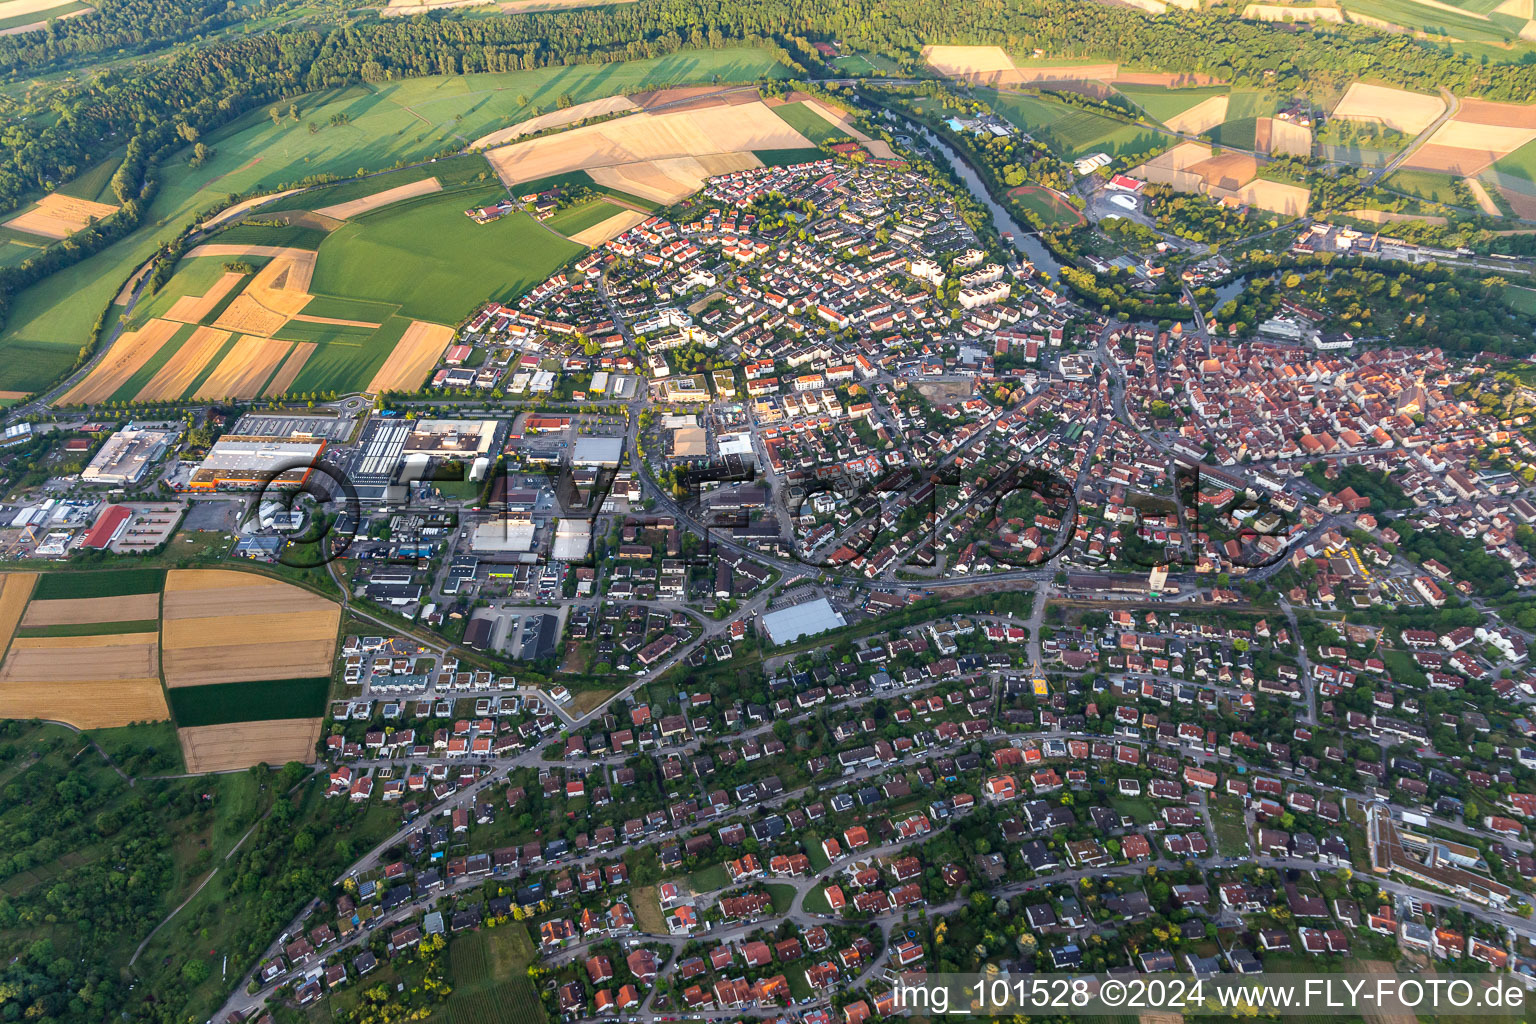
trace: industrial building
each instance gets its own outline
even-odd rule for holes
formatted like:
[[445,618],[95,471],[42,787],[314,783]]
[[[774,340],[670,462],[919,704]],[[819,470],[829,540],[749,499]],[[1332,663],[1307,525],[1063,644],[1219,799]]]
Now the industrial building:
[[143,480],[151,466],[159,460],[176,440],[180,432],[176,429],[139,427],[129,424],[108,438],[81,474],[82,482],[122,486],[136,484]]
[[206,492],[223,489],[252,489],[268,484],[296,488],[307,480],[327,443],[322,440],[275,440],[271,438],[230,435],[217,440],[187,484],[188,490]]
[[618,468],[623,455],[624,439],[620,437],[580,437],[575,443],[572,458],[572,464],[577,467],[596,468]]

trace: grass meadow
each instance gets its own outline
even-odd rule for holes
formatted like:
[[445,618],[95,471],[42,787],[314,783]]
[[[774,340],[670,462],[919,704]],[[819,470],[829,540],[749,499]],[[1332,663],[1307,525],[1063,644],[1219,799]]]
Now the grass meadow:
[[1130,160],[1139,158],[1165,147],[1170,140],[1168,136],[1088,110],[1038,96],[981,89],[977,91],[999,114],[1022,130],[1042,140],[1064,158],[1074,159],[1099,151]]

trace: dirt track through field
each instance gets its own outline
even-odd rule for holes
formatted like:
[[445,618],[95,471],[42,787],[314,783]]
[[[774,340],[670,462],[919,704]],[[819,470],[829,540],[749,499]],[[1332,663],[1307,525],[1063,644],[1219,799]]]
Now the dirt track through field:
[[29,628],[82,623],[99,623],[130,622],[155,619],[159,618],[159,595],[155,593],[122,596],[34,601],[29,605],[20,625]]
[[215,356],[230,336],[229,332],[200,326],[157,371],[135,397],[135,401],[156,401],[180,398],[195,381],[209,360]]
[[442,191],[442,185],[436,177],[429,177],[419,181],[403,185],[346,202],[317,209],[313,212],[322,216],[342,221],[406,199]]
[[138,330],[124,332],[81,382],[76,385],[57,402],[62,405],[94,404],[107,400],[157,353],[160,349],[183,325],[172,321],[153,319]]
[[313,763],[322,725],[322,718],[259,721],[181,728],[177,730],[188,772],[195,773],[240,770],[262,763],[277,766],[293,761]]
[[413,321],[372,379],[367,390],[373,393],[398,390],[413,391],[421,386],[454,337],[454,328],[421,321]]
[[1481,182],[1477,178],[1467,177],[1464,181],[1477,203],[1481,211],[1485,214],[1492,217],[1502,217],[1503,213]]

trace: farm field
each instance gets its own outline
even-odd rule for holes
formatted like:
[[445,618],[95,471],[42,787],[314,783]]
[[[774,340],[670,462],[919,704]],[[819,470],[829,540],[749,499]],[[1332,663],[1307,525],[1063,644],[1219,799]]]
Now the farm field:
[[[174,570],[168,575],[162,609],[164,678],[169,689],[264,680],[296,679],[330,673],[340,613],[339,605],[291,584],[233,570]],[[202,721],[185,724],[216,724]]]
[[847,139],[848,131],[840,130],[804,102],[795,102],[773,107],[773,112],[812,143],[821,146],[837,139]]
[[1330,117],[1378,123],[1409,136],[1416,136],[1431,124],[1446,108],[1440,97],[1389,87],[1356,82],[1351,84],[1331,113]]
[[568,237],[573,237],[581,232],[623,212],[622,208],[605,200],[592,200],[569,207],[556,213],[543,223],[553,230]]
[[[416,198],[349,221],[324,241],[309,288],[314,294],[398,305],[402,317],[454,325],[488,299],[510,300],[582,252],[580,246],[560,240],[521,211],[481,226],[464,217],[463,210],[503,194],[498,187],[487,187]],[[432,240],[432,251],[423,251],[423,240]]]
[[330,679],[323,677],[227,683],[173,689],[170,693],[170,702],[180,728],[209,727],[259,721],[300,720],[316,717],[323,713]]
[[1386,187],[1436,202],[1455,204],[1458,201],[1454,191],[1455,177],[1449,174],[1419,169],[1399,169],[1383,181]]
[[661,203],[676,202],[697,190],[708,176],[760,165],[752,153],[764,150],[807,148],[810,142],[752,93],[739,102],[724,102],[661,113],[642,111],[625,117],[491,149],[486,154],[503,182],[520,194],[529,190],[528,183],[582,170],[598,183]]
[[165,570],[152,568],[136,568],[70,572],[50,572],[42,575],[32,595],[33,600],[40,601],[111,597],[142,594],[159,593],[164,584]]
[[1172,140],[1162,133],[1122,122],[1093,112],[1031,95],[981,89],[977,92],[1002,116],[1023,130],[1039,137],[1065,158],[1073,159],[1101,150],[1115,157],[1135,160],[1164,147]]
[[1515,22],[1501,23],[1467,5],[1457,5],[1465,9],[1455,9],[1449,4],[1431,4],[1410,0],[1344,0],[1343,7],[1351,15],[1357,15],[1431,35],[1476,42],[1503,42],[1519,36],[1520,25]]
[[1115,88],[1154,119],[1166,124],[1169,120],[1208,100],[1226,97],[1230,90],[1225,86],[1182,88],[1169,88],[1160,86],[1123,83],[1116,83]]
[[9,646],[0,669],[0,717],[56,719],[83,729],[122,727],[135,722],[163,720],[169,716],[159,678],[158,589],[163,574],[151,569],[95,572],[9,573],[0,582],[0,632]]
[[545,1024],[545,1011],[526,969],[537,957],[526,925],[520,922],[509,922],[495,928],[478,930],[453,939],[448,948],[449,975],[453,990],[441,1014],[449,1024]]
[[[275,124],[265,110],[254,111],[206,138],[216,154],[198,169],[187,166],[184,152],[172,155],[161,170],[161,187],[138,229],[101,252],[17,294],[0,335],[0,390],[36,390],[69,369],[93,326],[130,274],[154,253],[162,241],[232,193],[279,186],[315,174],[352,175],[361,167],[381,167],[403,160],[425,160],[449,146],[531,116],[566,92],[576,101],[688,82],[752,81],[761,76],[781,78],[789,73],[766,49],[740,48],[686,53],[633,62],[553,67],[517,72],[426,78],[316,93],[298,100],[299,119]],[[333,114],[345,117],[345,123],[330,124]],[[325,126],[311,134],[307,122]]]
[[[462,215],[466,207],[505,194],[499,185],[456,186],[453,191],[422,191],[418,181],[385,189],[394,201],[369,210],[371,192],[332,206],[349,215],[330,233],[316,231],[321,251],[229,241],[243,226],[236,224],[194,249],[159,293],[145,303],[134,332],[119,339],[88,377],[63,397],[65,402],[162,401],[195,398],[251,398],[291,393],[358,391],[377,386],[414,391],[425,379],[446,341],[432,352],[396,351],[397,342],[420,340],[426,323],[434,340],[488,297],[508,299],[532,286],[594,242],[591,235],[569,243],[521,212],[481,226]],[[608,202],[593,202],[564,213],[556,222],[576,234],[595,230],[596,243],[630,223],[606,223],[626,211]],[[225,266],[235,259],[262,265],[252,278],[228,271]],[[440,243],[429,252],[420,251],[424,237]],[[258,239],[273,228],[250,228]],[[382,385],[374,379],[387,368]]]
[[199,773],[238,771],[256,764],[281,765],[293,761],[313,763],[323,719],[315,718],[289,719],[179,728],[178,736],[188,772]]

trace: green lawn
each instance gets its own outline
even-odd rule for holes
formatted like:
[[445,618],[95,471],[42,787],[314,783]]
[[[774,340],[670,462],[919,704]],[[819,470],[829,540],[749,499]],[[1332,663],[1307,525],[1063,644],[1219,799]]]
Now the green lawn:
[[67,571],[46,573],[39,579],[32,596],[32,600],[46,600],[118,596],[160,592],[163,585],[165,570],[152,568],[137,568],[101,571]]
[[802,102],[796,102],[773,108],[776,115],[811,142],[817,145],[824,145],[835,140],[844,140],[851,137],[847,132],[834,126],[818,113]]
[[718,864],[698,869],[690,875],[688,881],[690,886],[697,892],[712,892],[727,888],[730,884],[729,876],[723,865]]
[[1230,90],[1225,86],[1178,88],[1150,85],[1134,85],[1123,84],[1114,86],[1116,90],[1128,98],[1155,120],[1164,122],[1210,98],[1227,94]]
[[317,93],[297,99],[297,120],[282,117],[275,125],[266,109],[256,110],[206,137],[216,154],[201,167],[189,168],[184,150],[161,165],[161,186],[139,229],[99,253],[17,294],[0,335],[0,390],[31,390],[45,385],[70,367],[80,347],[88,342],[92,326],[131,272],[168,240],[229,194],[274,189],[316,174],[351,175],[405,161],[423,161],[536,113],[554,108],[563,93],[576,103],[613,94],[687,83],[741,82],[790,74],[765,48],[687,51],[661,58],[613,64],[574,65],[505,73],[431,77]]
[[330,683],[329,677],[310,678],[178,687],[169,689],[170,704],[178,726],[183,727],[281,719],[313,718],[323,716]]
[[511,300],[581,253],[583,248],[556,235],[522,213],[512,214],[481,226],[463,215],[465,209],[505,195],[499,184],[411,199],[355,219],[332,233],[321,247],[310,291],[314,294],[400,304],[402,316],[454,325],[488,299]]
[[1082,219],[1075,209],[1060,196],[1041,187],[1015,188],[1007,193],[1008,198],[1017,205],[1035,213],[1049,227],[1079,224]]
[[623,211],[613,204],[604,200],[591,200],[560,210],[544,222],[548,227],[561,234],[569,237],[597,224]]

